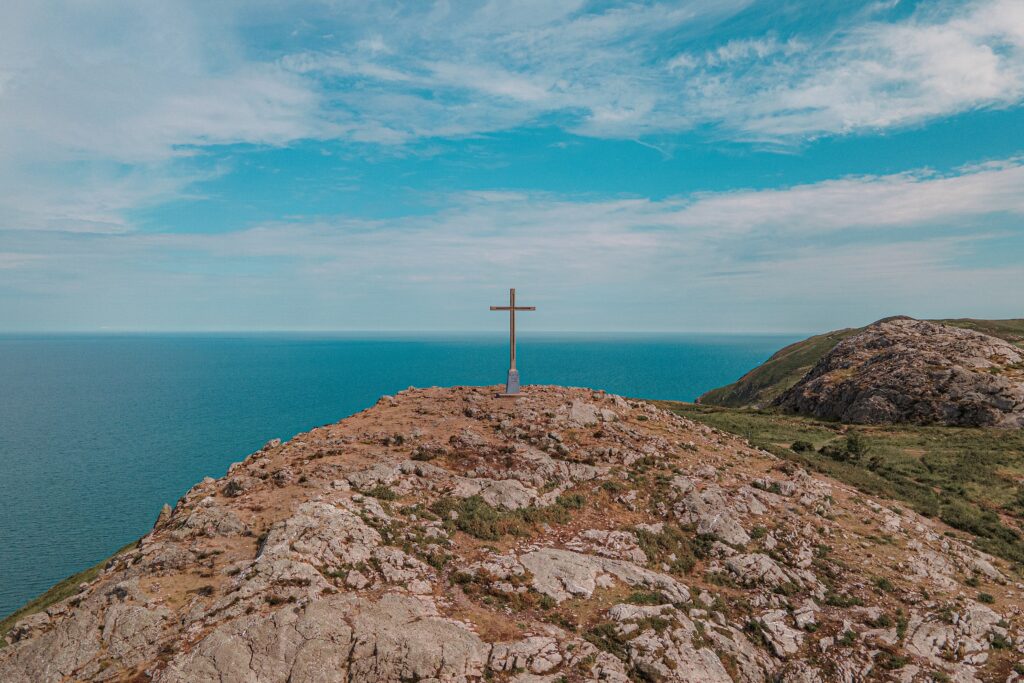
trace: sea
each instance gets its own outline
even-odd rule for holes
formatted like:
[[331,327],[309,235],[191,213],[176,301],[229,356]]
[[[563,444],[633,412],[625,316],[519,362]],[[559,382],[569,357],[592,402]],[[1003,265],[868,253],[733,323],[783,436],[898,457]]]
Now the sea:
[[[508,338],[499,334],[370,334],[62,335],[0,335],[0,618],[66,577],[90,566],[149,531],[164,503],[172,504],[203,476],[222,477],[228,467],[273,438],[287,439],[297,433],[338,420],[372,405],[380,397],[409,387],[498,384],[505,380]],[[801,336],[727,335],[519,334],[517,359],[523,383],[584,386],[632,397],[691,401],[706,390],[731,382]]]

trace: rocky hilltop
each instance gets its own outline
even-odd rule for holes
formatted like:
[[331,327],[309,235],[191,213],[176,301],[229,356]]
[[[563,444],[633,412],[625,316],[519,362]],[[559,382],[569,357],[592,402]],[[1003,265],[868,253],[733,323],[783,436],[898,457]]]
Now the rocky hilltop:
[[907,318],[898,318],[878,322],[836,344],[805,376],[775,400],[773,405],[790,412],[860,424],[885,423],[939,424],[954,426],[991,426],[1017,428],[1024,426],[1024,350],[1007,341],[972,330]]
[[497,399],[494,388],[410,389],[350,418],[265,447],[230,468],[224,479],[205,479],[165,512],[137,546],[117,555],[73,596],[17,622],[0,654],[0,682],[19,683],[58,681],[260,682],[363,681],[701,681],[1018,681],[1024,679],[1024,587],[1013,568],[972,548],[962,534],[895,503],[867,498],[844,485],[801,470],[739,439],[646,404],[583,389],[533,387],[519,400]]
[[[810,337],[782,348],[762,364],[752,369],[739,379],[731,384],[708,391],[697,399],[697,403],[730,408],[766,408],[784,392],[800,380],[840,342],[865,331],[866,327],[841,329]],[[961,318],[928,321],[933,323],[976,331],[990,335],[1024,348],[1024,319],[987,320],[983,319]],[[895,316],[877,322],[883,322],[907,316]]]

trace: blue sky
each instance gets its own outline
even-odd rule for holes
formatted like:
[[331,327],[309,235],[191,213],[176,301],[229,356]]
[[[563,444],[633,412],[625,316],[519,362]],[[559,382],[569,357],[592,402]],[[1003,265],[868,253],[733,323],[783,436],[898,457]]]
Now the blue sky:
[[540,309],[524,325],[545,330],[810,331],[860,324],[888,315],[1024,317],[1024,4],[1020,0],[831,2],[696,0],[666,3],[558,2],[46,2],[14,0],[0,30],[0,330],[490,330],[504,323],[485,309],[513,286]]

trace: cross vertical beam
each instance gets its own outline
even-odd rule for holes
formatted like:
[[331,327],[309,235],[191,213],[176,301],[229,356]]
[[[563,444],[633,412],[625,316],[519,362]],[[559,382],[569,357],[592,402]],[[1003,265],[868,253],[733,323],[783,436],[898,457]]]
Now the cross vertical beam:
[[516,311],[535,311],[536,307],[516,306],[516,293],[514,288],[510,288],[509,306],[490,306],[490,310],[495,311],[509,311],[510,319],[509,323],[510,329],[510,364],[506,386],[506,392],[501,396],[515,396],[519,394],[519,379],[518,372],[516,368],[516,329],[515,325],[516,315]]

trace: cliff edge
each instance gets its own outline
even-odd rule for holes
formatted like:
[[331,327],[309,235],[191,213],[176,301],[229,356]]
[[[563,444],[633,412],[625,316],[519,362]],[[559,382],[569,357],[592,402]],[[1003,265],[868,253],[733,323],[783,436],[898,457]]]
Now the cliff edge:
[[79,586],[77,594],[17,622],[0,653],[0,680],[9,683],[64,681],[254,682],[361,681],[731,681],[1020,680],[1024,647],[1023,586],[1010,565],[974,549],[966,536],[893,502],[869,499],[842,484],[800,469],[738,438],[643,403],[584,389],[532,386],[521,400],[496,399],[493,388],[409,389],[343,421],[267,446],[231,467],[224,479],[205,479],[165,512],[138,545],[113,557],[95,579]]

